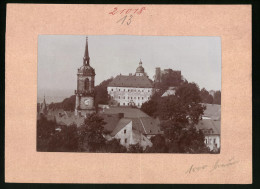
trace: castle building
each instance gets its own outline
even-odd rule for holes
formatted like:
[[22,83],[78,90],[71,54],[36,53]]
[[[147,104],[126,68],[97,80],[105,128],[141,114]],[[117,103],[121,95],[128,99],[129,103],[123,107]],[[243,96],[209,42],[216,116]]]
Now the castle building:
[[139,108],[141,107],[143,103],[144,103],[150,99],[153,93],[153,83],[148,77],[142,65],[142,61],[140,60],[138,68],[136,69],[136,73],[132,75],[133,74],[125,75],[121,75],[121,74],[117,76],[109,83],[107,88],[108,94],[110,97],[112,104],[112,105],[123,106],[136,106]]
[[75,90],[76,99],[75,108],[75,115],[82,115],[86,116],[88,114],[95,112],[94,99],[94,89],[95,75],[95,71],[90,65],[90,59],[88,49],[88,36],[86,39],[85,53],[83,59],[83,65],[78,69],[77,76],[77,90]]
[[159,67],[158,66],[155,70],[154,83],[154,87],[157,89],[162,81],[168,80],[168,85],[170,85],[170,87],[175,87],[179,85],[181,83],[182,79],[181,71],[169,69],[160,70],[162,69]]

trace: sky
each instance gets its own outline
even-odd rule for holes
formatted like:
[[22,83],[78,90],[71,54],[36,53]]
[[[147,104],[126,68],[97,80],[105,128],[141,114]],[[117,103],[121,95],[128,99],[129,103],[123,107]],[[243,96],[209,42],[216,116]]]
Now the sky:
[[[221,90],[221,38],[217,37],[203,36],[199,37],[191,36],[143,36],[121,35],[93,36],[89,35],[88,40],[90,61],[90,65],[95,69],[96,74],[95,81],[95,86],[103,81],[119,74],[127,75],[130,73],[134,73],[139,64],[141,58],[145,71],[152,80],[155,73],[155,68],[160,67],[164,69],[170,68],[174,70],[180,70],[182,74],[188,81],[197,83],[200,89],[205,88],[208,90]],[[86,36],[78,35],[39,35],[38,40],[38,94],[47,93],[50,91],[70,91],[72,95],[76,88],[77,80],[77,69],[82,66],[86,40]]]

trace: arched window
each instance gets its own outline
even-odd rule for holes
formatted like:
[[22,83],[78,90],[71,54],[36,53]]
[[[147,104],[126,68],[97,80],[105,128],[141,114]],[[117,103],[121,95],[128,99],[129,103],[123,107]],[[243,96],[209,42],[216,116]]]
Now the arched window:
[[87,77],[85,80],[85,90],[89,90],[89,79]]

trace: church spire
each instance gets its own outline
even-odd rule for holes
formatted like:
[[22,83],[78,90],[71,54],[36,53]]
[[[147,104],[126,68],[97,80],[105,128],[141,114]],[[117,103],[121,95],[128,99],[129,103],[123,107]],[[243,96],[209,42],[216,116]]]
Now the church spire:
[[86,37],[86,41],[85,52],[83,60],[83,65],[89,65],[90,60],[89,56],[88,47],[88,37]]
[[45,95],[44,94],[43,104],[42,102],[41,109],[41,113],[45,115],[47,114],[47,107],[45,99]]

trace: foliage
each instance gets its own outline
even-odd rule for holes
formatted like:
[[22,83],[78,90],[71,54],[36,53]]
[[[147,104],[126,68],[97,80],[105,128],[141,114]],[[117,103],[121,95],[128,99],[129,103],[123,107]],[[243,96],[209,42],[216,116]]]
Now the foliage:
[[220,106],[221,102],[221,91],[216,91],[214,94],[214,98],[213,103],[215,104],[219,104]]
[[131,153],[143,153],[144,151],[142,145],[141,147],[139,143],[130,145],[129,144],[128,151],[126,152]]
[[68,152],[74,152],[78,151],[78,149],[79,139],[77,131],[77,126],[75,125],[71,125],[69,126],[64,126],[60,128],[62,129],[57,131],[53,134],[55,135],[52,135],[48,145],[48,151],[52,151],[57,152],[57,151]]
[[109,100],[107,89],[108,84],[114,79],[112,78],[105,80],[97,86],[95,88],[95,105],[97,108],[98,104],[108,104]]
[[[77,129],[76,125],[67,126],[59,127],[57,125],[54,121],[50,121],[45,118],[47,117],[42,116],[37,122],[37,150],[40,151],[77,151],[78,149],[78,138]],[[56,130],[56,128],[58,128],[61,130]]]
[[80,145],[79,151],[99,152],[105,144],[105,140],[106,141],[104,137],[105,134],[103,125],[105,125],[105,123],[102,117],[95,113],[92,113],[85,119],[84,124],[80,127],[79,131]]
[[74,95],[70,96],[72,97],[66,98],[61,102],[57,103],[52,103],[49,105],[49,109],[62,109],[66,111],[73,111],[75,110],[75,106],[76,96]]
[[153,136],[151,139],[152,145],[153,143],[152,147],[147,147],[145,151],[147,153],[167,153],[168,151],[168,147],[166,145],[166,141],[164,136],[162,135],[155,135],[157,136]]
[[213,102],[213,96],[210,94],[209,93],[205,88],[202,88],[200,92],[201,102],[204,103],[212,104]]
[[117,153],[123,153],[127,151],[126,146],[125,148],[122,144],[121,146],[119,139],[115,139],[114,137],[114,139],[107,141],[105,145],[102,150],[102,152]]

